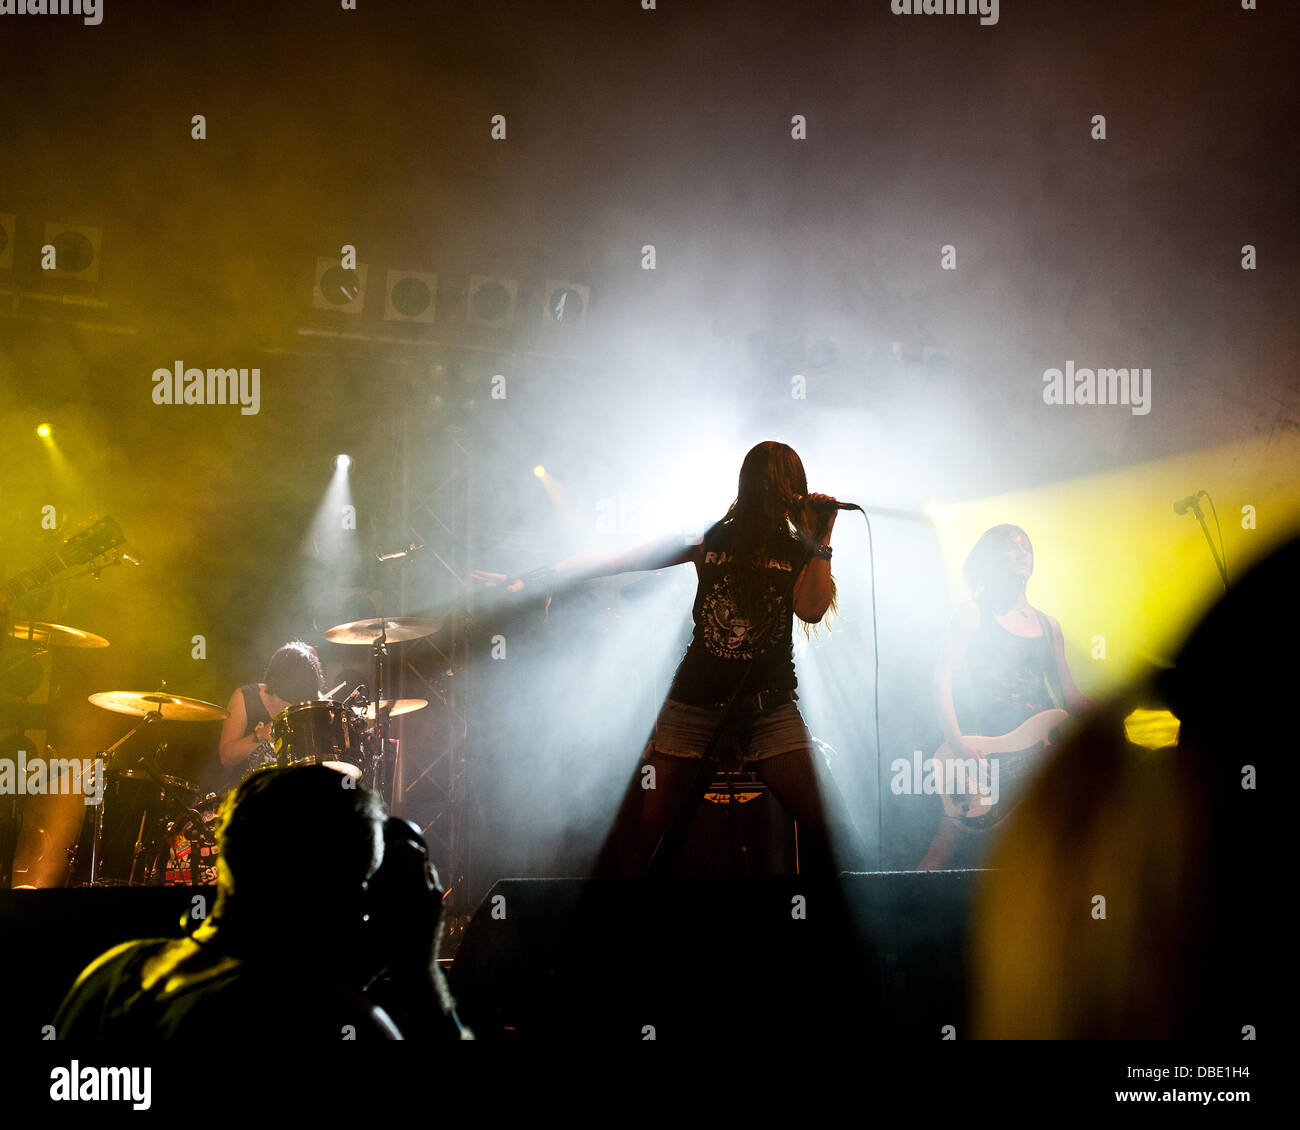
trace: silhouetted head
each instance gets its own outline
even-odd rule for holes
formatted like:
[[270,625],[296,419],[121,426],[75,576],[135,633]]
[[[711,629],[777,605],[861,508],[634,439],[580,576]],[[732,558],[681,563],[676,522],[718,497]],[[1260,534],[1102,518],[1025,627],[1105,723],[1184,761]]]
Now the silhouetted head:
[[339,952],[349,946],[366,912],[366,885],[383,860],[384,808],[377,795],[331,768],[316,765],[261,770],[244,781],[224,801],[218,823],[218,902],[212,917],[218,926],[235,926],[244,938],[314,934],[321,939],[322,952]]

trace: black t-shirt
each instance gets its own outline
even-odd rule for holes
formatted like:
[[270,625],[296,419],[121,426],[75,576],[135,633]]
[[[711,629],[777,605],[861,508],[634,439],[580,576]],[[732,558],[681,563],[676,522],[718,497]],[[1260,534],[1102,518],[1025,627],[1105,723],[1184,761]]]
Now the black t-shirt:
[[776,533],[756,556],[753,564],[762,574],[755,606],[744,610],[738,606],[735,579],[737,564],[729,549],[731,537],[726,525],[719,524],[706,533],[698,561],[699,580],[693,608],[694,633],[667,697],[698,707],[726,703],[743,679],[739,694],[748,695],[770,690],[794,690],[796,686],[792,642],[794,584],[812,553],[793,533]]

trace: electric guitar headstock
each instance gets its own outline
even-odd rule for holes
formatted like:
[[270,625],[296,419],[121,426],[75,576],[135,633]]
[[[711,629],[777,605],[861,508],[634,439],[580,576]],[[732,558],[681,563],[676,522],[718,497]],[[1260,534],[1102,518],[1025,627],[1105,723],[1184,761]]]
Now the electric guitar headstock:
[[116,561],[121,555],[115,551],[126,541],[121,525],[110,516],[88,519],[78,524],[65,538],[59,550],[39,564],[17,575],[4,586],[4,596],[13,601],[33,594],[54,578],[77,566],[87,566],[96,571]]

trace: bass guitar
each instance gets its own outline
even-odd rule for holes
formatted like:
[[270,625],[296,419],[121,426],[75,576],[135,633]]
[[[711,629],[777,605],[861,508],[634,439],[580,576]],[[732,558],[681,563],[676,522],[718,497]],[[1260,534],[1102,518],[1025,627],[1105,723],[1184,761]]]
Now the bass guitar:
[[[1023,793],[1026,782],[1041,764],[1045,751],[1052,747],[1057,731],[1070,717],[1066,710],[1053,708],[1035,714],[1013,730],[998,736],[963,736],[964,743],[985,756],[989,768],[981,770],[977,759],[962,759],[954,753],[947,741],[935,752],[935,777],[945,812],[970,830],[986,830],[997,826],[1008,816]],[[994,781],[997,790],[989,789]]]

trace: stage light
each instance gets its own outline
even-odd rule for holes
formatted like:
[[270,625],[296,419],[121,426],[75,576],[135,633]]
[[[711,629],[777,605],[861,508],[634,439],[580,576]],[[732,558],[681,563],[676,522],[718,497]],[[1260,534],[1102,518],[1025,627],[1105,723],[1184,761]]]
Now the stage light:
[[16,227],[16,215],[0,213],[0,270],[10,271],[13,266],[14,247]]
[[437,281],[436,274],[421,272],[389,269],[387,273],[387,286],[384,319],[391,321],[406,321],[428,323],[434,322]]
[[[1300,455],[1300,436],[1281,440],[1275,435],[1219,447],[1189,450],[1141,463],[1026,487],[990,498],[955,501],[930,509],[948,566],[953,604],[968,599],[961,568],[976,539],[993,524],[1016,523],[1028,533],[1034,549],[1034,574],[1027,594],[1033,604],[1058,617],[1076,682],[1091,698],[1149,674],[1152,665],[1166,666],[1190,627],[1224,591],[1198,526],[1173,512],[1173,502],[1203,481],[1215,481],[1220,497],[1248,497],[1270,507],[1278,533],[1300,524],[1300,494],[1293,470]],[[1235,520],[1222,526],[1227,558],[1240,569],[1268,548],[1268,541]]]
[[51,426],[47,423],[41,423],[36,430],[36,434],[43,439],[47,439],[51,436],[52,432]]
[[467,306],[467,319],[472,324],[505,328],[510,326],[514,318],[517,290],[517,282],[513,279],[479,276],[471,276]]
[[42,278],[91,282],[98,282],[100,270],[100,251],[102,243],[102,229],[63,223],[46,222],[43,246],[53,246],[55,254],[55,266],[42,271]]
[[533,474],[540,479],[545,477],[546,473],[544,466],[538,465],[533,468]]
[[589,303],[590,295],[589,288],[583,285],[547,279],[544,306],[544,315],[545,319],[558,325],[574,325],[581,321],[585,315]]
[[1132,711],[1126,717],[1124,722],[1127,735],[1131,743],[1149,749],[1162,749],[1177,745],[1180,727],[1180,720],[1168,710],[1139,708]]
[[368,268],[366,264],[357,263],[355,270],[343,268],[336,259],[317,258],[315,281],[312,297],[312,308],[334,310],[344,313],[358,315],[364,311]]
[[352,458],[346,454],[338,454],[334,460],[334,465],[335,471],[349,472],[353,464]]

